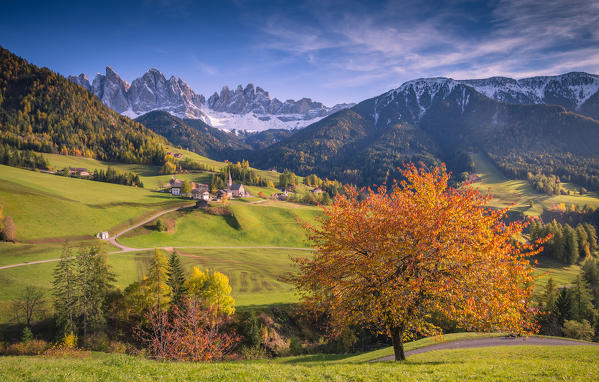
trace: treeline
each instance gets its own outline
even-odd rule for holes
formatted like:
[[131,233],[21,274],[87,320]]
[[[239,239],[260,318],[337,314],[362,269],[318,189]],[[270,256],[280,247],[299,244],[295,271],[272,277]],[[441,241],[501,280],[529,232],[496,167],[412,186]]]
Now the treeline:
[[574,228],[568,224],[563,225],[555,221],[545,224],[534,222],[530,225],[530,241],[533,242],[551,235],[551,239],[543,245],[543,251],[538,255],[543,257],[556,260],[569,265],[577,263],[580,258],[589,258],[592,252],[598,249],[597,234],[595,227],[588,223],[580,223]]
[[577,155],[570,153],[556,153],[512,152],[504,154],[489,153],[489,156],[509,179],[528,179],[528,173],[535,174],[544,174],[547,176],[559,177],[562,182],[570,182],[595,191],[599,191],[599,158],[592,155],[587,156]]
[[322,179],[315,175],[316,174],[312,174],[304,177],[303,183],[306,185],[311,186],[318,188],[327,193],[330,197],[334,197],[338,194],[343,193],[344,188],[342,183],[338,181],[334,180],[329,180],[328,178]]
[[131,163],[163,164],[165,154],[162,147],[166,140],[147,129],[142,125],[116,113],[103,104],[97,97],[63,77],[45,68],[39,68],[12,54],[7,50],[0,47],[0,142],[19,150],[30,150],[88,157],[103,160]]
[[561,188],[561,182],[556,176],[552,175],[546,176],[540,173],[535,175],[529,172],[527,175],[527,179],[530,184],[538,191],[550,195],[559,195],[562,193]]
[[144,186],[138,175],[131,172],[121,172],[109,166],[106,171],[102,170],[94,170],[91,179],[97,181],[138,187],[143,188]]
[[244,160],[235,164],[229,164],[225,166],[217,173],[212,175],[210,182],[210,191],[213,193],[220,189],[223,189],[227,187],[228,178],[230,173],[231,178],[234,183],[240,183],[245,185],[265,187],[269,186],[273,186],[272,183],[264,179],[254,170],[250,169],[250,163],[246,160]]
[[31,169],[40,169],[45,170],[49,169],[49,165],[46,159],[41,155],[30,150],[20,151],[12,149],[10,146],[0,143],[0,164],[16,167]]
[[537,318],[541,334],[555,336],[564,336],[577,339],[599,341],[599,262],[595,259],[588,259],[583,265],[581,273],[576,279],[572,287],[557,288],[552,278],[548,280],[543,293],[538,297],[539,311]]
[[186,171],[214,171],[214,167],[211,167],[203,163],[198,162],[188,158],[181,160],[176,160],[170,156],[166,156],[165,160],[163,165],[159,171],[160,174],[174,174]]

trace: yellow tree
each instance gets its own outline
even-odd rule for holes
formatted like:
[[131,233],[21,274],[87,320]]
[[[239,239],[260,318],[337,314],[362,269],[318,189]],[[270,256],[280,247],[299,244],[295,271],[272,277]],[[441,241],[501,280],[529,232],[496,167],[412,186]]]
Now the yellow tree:
[[324,212],[317,226],[306,226],[316,250],[315,257],[298,259],[299,272],[291,277],[309,308],[329,314],[337,331],[351,324],[374,326],[392,338],[396,361],[405,359],[403,342],[417,335],[433,335],[441,332],[431,321],[432,315],[446,317],[467,330],[504,330],[520,334],[533,330],[530,302],[533,277],[528,257],[538,252],[533,246],[514,240],[520,233],[525,223],[504,224],[501,219],[505,212],[486,208],[487,197],[472,189],[456,190],[448,186],[449,177],[444,167],[425,172],[410,164],[402,173],[406,180],[387,189],[368,190],[367,198],[359,198],[356,188],[347,188],[347,196],[338,196]]
[[235,302],[231,294],[232,289],[227,276],[217,271],[210,271],[202,272],[198,267],[194,267],[192,273],[185,284],[189,295],[202,300],[209,306],[213,308],[218,318],[219,313],[223,313],[226,315],[232,315],[235,311]]

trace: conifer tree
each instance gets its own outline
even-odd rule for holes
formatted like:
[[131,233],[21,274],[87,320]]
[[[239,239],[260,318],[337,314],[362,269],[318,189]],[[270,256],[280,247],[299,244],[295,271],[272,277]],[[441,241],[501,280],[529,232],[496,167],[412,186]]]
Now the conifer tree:
[[182,300],[186,292],[185,284],[185,277],[181,263],[178,254],[174,250],[169,258],[168,269],[168,281],[167,283],[171,290],[172,303],[178,305]]
[[582,320],[586,320],[590,322],[594,322],[598,313],[594,308],[592,302],[592,298],[586,282],[580,274],[576,279],[574,286],[570,289],[571,303],[571,319],[582,322]]
[[105,319],[103,311],[103,306],[107,295],[112,288],[115,277],[105,257],[98,246],[92,246],[88,248],[82,248],[76,259],[77,273],[77,280],[79,284],[80,294],[80,302],[79,306],[82,323],[83,336],[87,338],[88,330],[94,331],[102,327],[105,323]]
[[579,257],[578,242],[576,232],[570,225],[566,224],[564,227],[565,255],[565,262],[568,264],[574,264],[578,261]]
[[151,262],[147,278],[143,281],[145,286],[151,306],[160,309],[167,309],[171,299],[171,288],[167,283],[169,279],[168,274],[169,267],[168,260],[163,251],[156,249]]
[[76,321],[78,313],[79,298],[81,293],[77,279],[76,266],[70,247],[64,246],[61,258],[54,271],[54,277],[52,291],[55,298],[54,301],[57,323],[62,329],[65,334],[77,332],[77,328]]

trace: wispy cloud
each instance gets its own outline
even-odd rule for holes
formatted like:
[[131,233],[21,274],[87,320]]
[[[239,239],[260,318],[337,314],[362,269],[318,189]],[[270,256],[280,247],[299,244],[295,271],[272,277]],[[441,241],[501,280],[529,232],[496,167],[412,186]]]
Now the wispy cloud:
[[275,50],[296,56],[330,74],[330,78],[322,86],[360,87],[372,82],[387,81],[390,87],[402,81],[422,76],[449,76],[459,78],[471,78],[501,75],[518,77],[554,74],[574,70],[599,72],[599,3],[593,0],[501,0],[489,9],[480,9],[473,13],[469,11],[471,4],[455,1],[448,6],[441,6],[429,13],[431,5],[423,6],[423,12],[418,9],[421,3],[404,4],[399,8],[396,2],[390,2],[378,7],[355,3],[344,3],[335,7],[321,7],[316,3],[311,3],[312,23],[304,24],[279,14],[273,15],[263,27],[268,40],[260,45],[260,49]]

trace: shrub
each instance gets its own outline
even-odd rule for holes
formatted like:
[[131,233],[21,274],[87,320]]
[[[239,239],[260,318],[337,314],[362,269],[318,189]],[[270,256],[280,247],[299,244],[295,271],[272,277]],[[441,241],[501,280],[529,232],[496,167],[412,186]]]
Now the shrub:
[[39,355],[43,353],[49,346],[47,342],[42,340],[29,340],[31,341],[21,342],[9,345],[6,350],[6,353],[12,355]]
[[98,332],[100,333],[95,333],[85,338],[83,345],[84,348],[90,350],[94,351],[109,352],[111,344],[110,340],[106,334],[102,332]]
[[571,320],[565,320],[562,330],[565,336],[571,338],[585,340],[589,341],[594,337],[595,331],[587,320],[582,320],[582,322]]
[[163,219],[158,219],[156,222],[156,230],[160,232],[164,232],[168,229],[166,225],[162,220]]
[[269,355],[263,347],[259,346],[242,346],[239,352],[240,358],[245,360],[258,359],[268,358],[270,356]]
[[22,337],[22,341],[25,342],[26,342],[30,341],[34,339],[33,334],[30,328],[29,327],[25,327],[23,331]]
[[293,355],[300,355],[303,353],[303,349],[301,341],[296,337],[292,337],[290,341],[289,348],[290,353]]
[[111,341],[110,343],[109,350],[107,350],[111,353],[117,353],[124,354],[128,353],[129,347],[128,349],[128,345],[122,342],[118,341]]

